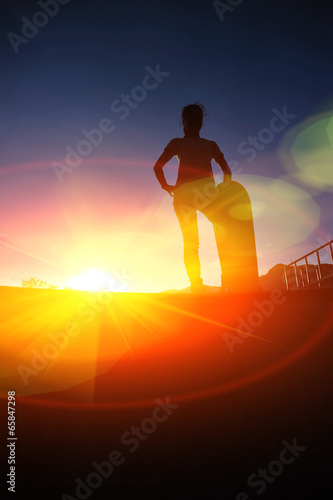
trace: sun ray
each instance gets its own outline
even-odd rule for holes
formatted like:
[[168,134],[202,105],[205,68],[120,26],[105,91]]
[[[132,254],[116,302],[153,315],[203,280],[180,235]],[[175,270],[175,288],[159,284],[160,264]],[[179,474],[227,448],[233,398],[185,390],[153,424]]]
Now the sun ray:
[[116,326],[121,337],[123,339],[126,346],[129,352],[131,353],[132,357],[134,357],[131,346],[128,341],[124,332],[124,330],[121,325],[115,313],[112,309],[113,308],[108,308],[108,311],[112,318],[112,319],[116,325]]
[[[225,328],[234,332],[244,334],[243,331],[226,324],[208,318],[195,313],[190,312],[176,306],[163,303],[155,301],[150,298],[146,298],[142,297],[142,300],[151,302],[153,304],[158,307],[172,311],[184,316],[217,326]],[[250,336],[266,342],[271,343],[275,345],[281,346],[281,344],[252,334],[247,334]]]
[[0,241],[0,244],[23,254],[29,257],[31,257],[39,261],[49,265],[63,271],[65,269],[64,268],[50,261],[25,250],[19,248],[13,245]]
[[144,320],[140,318],[138,314],[133,311],[135,310],[128,308],[130,307],[126,307],[126,311],[128,311],[131,316],[141,325],[152,334],[152,336],[156,338],[157,340],[161,341],[161,337],[156,334],[144,321]]

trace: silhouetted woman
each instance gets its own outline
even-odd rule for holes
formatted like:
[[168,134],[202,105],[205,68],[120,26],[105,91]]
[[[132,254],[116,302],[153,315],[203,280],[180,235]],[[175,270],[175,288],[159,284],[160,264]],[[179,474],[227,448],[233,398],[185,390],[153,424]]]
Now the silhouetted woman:
[[[168,144],[154,166],[154,172],[163,189],[167,191],[174,198],[173,205],[180,224],[184,242],[184,262],[193,293],[204,291],[199,256],[199,240],[197,218],[197,210],[201,210],[209,219],[209,206],[213,198],[219,195],[214,178],[211,163],[212,158],[219,165],[224,174],[224,182],[231,181],[231,171],[221,151],[215,142],[200,137],[199,133],[202,127],[205,109],[203,105],[196,103],[185,106],[182,111],[182,121],[184,134],[184,138],[174,138]],[[177,156],[179,163],[178,177],[175,186],[168,185],[163,172],[163,167],[173,156]]]

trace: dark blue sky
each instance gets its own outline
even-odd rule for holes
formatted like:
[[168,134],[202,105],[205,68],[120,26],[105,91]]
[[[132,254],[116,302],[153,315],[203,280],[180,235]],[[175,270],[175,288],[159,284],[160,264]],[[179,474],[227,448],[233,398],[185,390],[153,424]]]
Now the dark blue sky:
[[[278,153],[279,148],[291,128],[313,116],[327,116],[332,111],[333,93],[331,14],[323,1],[274,1],[245,0],[231,11],[225,12],[222,23],[212,1],[154,0],[117,2],[97,0],[71,0],[59,7],[59,12],[24,43],[18,43],[16,54],[7,33],[22,34],[24,15],[30,22],[41,8],[36,1],[3,0],[1,4],[0,46],[2,59],[0,82],[0,172],[3,190],[15,185],[13,178],[51,192],[64,189],[64,183],[59,183],[51,166],[54,161],[64,162],[67,146],[75,147],[84,137],[81,131],[94,129],[104,117],[111,119],[115,128],[92,153],[91,157],[134,160],[130,167],[96,164],[94,175],[100,177],[105,183],[122,178],[131,189],[140,186],[147,204],[151,197],[163,196],[152,172],[152,165],[172,137],[183,135],[179,122],[181,107],[198,100],[206,106],[208,114],[201,136],[216,140],[228,161],[239,162],[242,173],[283,179],[289,172]],[[282,112],[284,106],[296,117],[263,148],[252,162],[239,152],[238,146],[270,123],[274,108]],[[123,119],[109,108],[111,103],[141,84],[147,72],[146,67],[156,68],[158,63],[162,72],[170,73]],[[328,188],[296,183],[294,177],[293,184],[308,191],[320,208],[321,238],[333,233],[329,214],[333,183],[327,178]],[[71,182],[78,190],[84,171],[92,166],[82,165]],[[9,208],[2,203],[0,220],[4,228],[0,233],[10,232],[4,220]],[[309,248],[315,247],[318,233],[306,236]],[[38,168],[23,165],[42,161]],[[16,198],[14,189],[9,198]]]
[[[284,2],[244,1],[231,12],[225,12],[225,20],[221,22],[211,1],[136,1],[116,2],[72,0],[60,7],[59,13],[26,44],[20,44],[17,56],[5,34],[9,31],[20,34],[22,26],[21,16],[30,19],[40,8],[36,2],[3,1],[1,48],[2,57],[1,102],[2,161],[31,160],[61,155],[64,143],[76,142],[81,128],[93,127],[101,117],[112,115],[109,108],[114,99],[141,83],[147,65],[154,67],[158,62],[170,75],[163,84],[146,99],[119,128],[116,136],[100,149],[107,154],[123,155],[123,140],[131,140],[130,156],[154,157],[169,138],[182,132],[178,126],[179,111],[184,104],[198,99],[206,105],[209,115],[206,129],[221,145],[227,157],[234,157],[239,141],[266,124],[272,108],[286,106],[301,120],[332,96],[333,74],[331,67],[332,44],[330,19],[323,3],[298,1]],[[15,146],[19,142],[20,152]]]

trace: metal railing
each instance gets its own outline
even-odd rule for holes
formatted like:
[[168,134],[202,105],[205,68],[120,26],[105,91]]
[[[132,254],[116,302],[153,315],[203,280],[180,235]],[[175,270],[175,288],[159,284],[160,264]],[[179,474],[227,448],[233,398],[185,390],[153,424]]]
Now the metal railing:
[[[325,247],[329,247],[331,259],[333,264],[333,240],[332,240],[285,266],[284,271],[285,281],[287,290],[296,289],[303,289],[310,286],[314,286],[321,287],[324,280],[333,279],[333,273],[332,273],[325,277],[323,270],[323,264],[321,261],[319,252]],[[317,260],[317,265],[309,264],[309,256],[315,255]],[[290,270],[292,270],[292,275],[296,286],[291,289],[290,282]],[[311,270],[315,269],[315,279],[311,281]],[[304,265],[296,265],[303,261],[304,261]]]

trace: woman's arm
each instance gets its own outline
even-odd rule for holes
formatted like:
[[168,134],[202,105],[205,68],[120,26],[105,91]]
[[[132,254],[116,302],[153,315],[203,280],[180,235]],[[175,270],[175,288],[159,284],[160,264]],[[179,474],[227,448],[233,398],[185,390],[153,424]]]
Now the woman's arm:
[[222,170],[224,174],[224,178],[223,180],[224,182],[232,180],[231,179],[232,173],[230,168],[225,159],[223,154],[221,152],[221,155],[215,160]]
[[168,184],[166,181],[163,170],[164,165],[174,156],[170,151],[167,150],[166,149],[158,159],[154,166],[154,172],[162,188],[162,189],[166,190],[172,197],[172,193],[175,187]]

